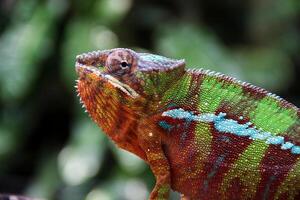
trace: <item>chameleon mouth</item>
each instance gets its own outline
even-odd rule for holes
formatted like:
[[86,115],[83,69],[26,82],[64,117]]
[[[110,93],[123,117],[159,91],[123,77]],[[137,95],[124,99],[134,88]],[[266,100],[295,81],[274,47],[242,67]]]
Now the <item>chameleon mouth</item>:
[[133,98],[135,98],[139,97],[139,94],[133,89],[128,85],[121,82],[117,79],[114,77],[108,74],[103,71],[104,68],[102,67],[98,68],[94,66],[90,66],[80,63],[81,62],[76,62],[75,68],[78,75],[81,78],[89,77],[93,79],[95,76],[100,79],[109,83],[114,87],[117,88],[129,96]]

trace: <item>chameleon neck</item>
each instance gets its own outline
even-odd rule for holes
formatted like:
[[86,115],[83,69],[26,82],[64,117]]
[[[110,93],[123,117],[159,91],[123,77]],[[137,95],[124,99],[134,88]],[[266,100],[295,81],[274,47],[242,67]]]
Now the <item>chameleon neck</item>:
[[147,73],[141,73],[137,75],[145,82],[143,84],[145,93],[147,94],[150,99],[154,96],[161,98],[167,90],[176,85],[178,81],[179,81],[184,77],[186,73],[183,65],[178,67],[171,70],[161,71],[154,71]]

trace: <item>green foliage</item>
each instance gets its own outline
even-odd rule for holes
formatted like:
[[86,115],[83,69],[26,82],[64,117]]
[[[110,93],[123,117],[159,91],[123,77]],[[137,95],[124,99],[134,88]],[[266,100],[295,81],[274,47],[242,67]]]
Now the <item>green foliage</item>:
[[0,67],[0,86],[2,93],[1,95],[5,101],[11,101],[16,98],[20,98],[26,94],[34,80],[38,71],[38,64],[39,60],[48,54],[50,49],[47,43],[47,39],[51,36],[50,28],[53,20],[48,11],[44,6],[41,6],[35,10],[26,22],[21,23],[16,18],[16,22],[0,36],[0,58],[1,62]]

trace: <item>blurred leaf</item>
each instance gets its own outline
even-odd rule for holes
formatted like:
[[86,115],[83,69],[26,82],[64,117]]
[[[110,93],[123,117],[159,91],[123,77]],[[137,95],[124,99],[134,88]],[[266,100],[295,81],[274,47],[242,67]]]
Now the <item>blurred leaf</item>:
[[291,62],[287,56],[282,52],[274,49],[262,48],[251,48],[247,49],[237,49],[235,55],[233,55],[235,60],[237,61],[242,68],[245,79],[249,82],[254,83],[270,90],[278,91],[286,88],[288,84],[294,77],[292,73],[292,67]]
[[96,200],[100,199],[102,200],[102,196],[104,199],[113,200],[117,199],[120,200],[140,200],[147,199],[149,192],[148,192],[145,184],[139,179],[132,178],[126,179],[119,177],[114,178],[116,179],[112,179],[107,182],[103,185],[101,185],[93,189],[87,196],[85,200]]
[[22,23],[26,22],[31,19],[32,15],[35,11],[38,5],[38,2],[35,0],[27,0],[26,2],[24,1],[18,1],[16,5],[16,7],[13,13],[12,14],[13,22],[17,22]]
[[275,1],[263,0],[253,0],[250,10],[248,19],[247,28],[247,32],[250,38],[258,43],[270,46],[270,47],[274,46],[278,48],[294,52],[300,50],[299,48],[300,36],[295,26],[299,17],[300,9],[300,4],[298,0],[279,0]]
[[71,2],[67,0],[48,0],[47,2],[47,6],[50,12],[57,17],[58,16],[59,16],[63,15],[66,11],[68,7],[69,7]]
[[[12,107],[6,106],[0,113],[0,163],[5,163],[10,160],[11,160],[11,155],[15,154],[19,149],[18,147],[20,146],[25,138],[25,134],[21,133],[24,129],[23,124],[24,116],[24,112],[20,112],[20,110],[15,108],[16,107]],[[0,165],[0,173],[4,170],[9,169],[9,165]],[[20,130],[22,126],[22,130]]]
[[87,196],[85,200],[101,200],[99,199],[104,200],[113,200],[112,195],[107,192],[100,189],[93,189]]
[[15,150],[17,143],[17,138],[16,131],[11,128],[8,127],[2,124],[0,124],[0,161],[5,158],[14,150]]
[[146,163],[140,158],[132,153],[129,152],[121,149],[116,146],[115,144],[109,143],[112,144],[111,147],[117,159],[118,163],[122,169],[126,171],[127,173],[137,175],[144,171],[146,167]]
[[277,91],[281,89],[286,88],[289,82],[292,78],[291,67],[291,62],[288,56],[283,51],[267,48],[254,47],[246,49],[246,47],[243,48],[233,49],[226,48],[213,34],[198,28],[192,25],[180,24],[161,27],[158,32],[158,39],[156,43],[157,48],[165,55],[172,57],[186,59],[187,66],[191,68],[198,68],[200,67],[211,70],[224,73],[244,81],[250,82],[254,84],[268,89]]
[[48,151],[47,154],[44,159],[42,159],[39,163],[40,166],[38,167],[37,172],[34,179],[32,180],[30,185],[29,186],[26,190],[26,194],[28,194],[28,196],[36,197],[42,199],[49,199],[47,200],[53,199],[58,188],[57,188],[61,183],[58,172],[56,160],[56,156],[55,154],[49,155]]
[[[74,186],[61,187],[59,193],[58,197],[55,199],[62,200],[82,200],[84,199],[86,195],[89,190],[90,186],[89,184],[80,184],[82,185]],[[74,174],[75,176],[77,175],[75,174]]]
[[101,20],[102,24],[106,24],[106,25],[110,24],[110,25],[114,23],[115,22],[120,21],[129,10],[131,8],[133,1],[131,0],[99,0],[101,1],[97,1],[97,2],[94,8],[95,8],[95,12],[98,17],[99,20]]
[[83,183],[88,180],[92,177],[96,175],[99,170],[101,166],[103,161],[103,157],[106,146],[103,140],[104,136],[96,125],[89,120],[83,120],[76,123],[72,133],[72,137],[69,144],[61,151],[58,158],[59,168],[63,179],[67,184],[72,185],[78,185]]
[[16,24],[10,27],[0,38],[0,57],[1,61],[0,68],[0,87],[2,94],[1,94],[5,101],[10,101],[14,99],[22,97],[27,92],[36,76],[38,71],[37,67],[37,62],[49,52],[49,47],[47,48],[47,41],[50,34],[50,30],[52,18],[44,7],[39,7],[33,14],[31,19],[27,22],[20,24]]

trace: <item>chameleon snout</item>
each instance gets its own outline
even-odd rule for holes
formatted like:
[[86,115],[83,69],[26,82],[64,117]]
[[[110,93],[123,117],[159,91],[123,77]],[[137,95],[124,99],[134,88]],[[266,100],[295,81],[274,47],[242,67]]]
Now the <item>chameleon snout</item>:
[[107,56],[108,58],[109,51],[105,50],[106,51],[95,51],[81,54],[77,56],[76,55],[76,60],[75,69],[79,76],[80,75],[81,75],[83,71],[87,72],[91,72],[95,71],[90,69],[104,67],[106,62]]

